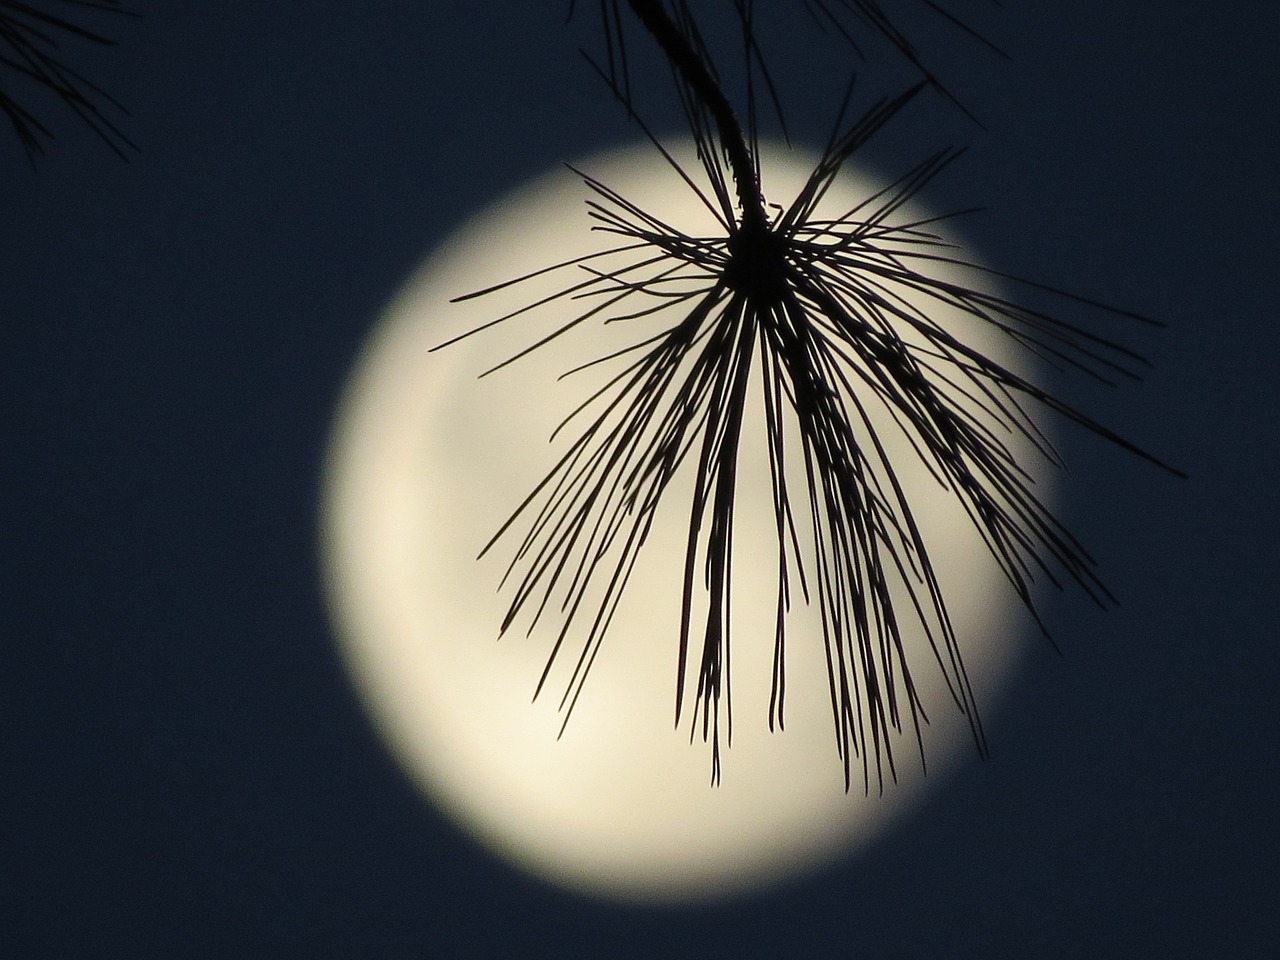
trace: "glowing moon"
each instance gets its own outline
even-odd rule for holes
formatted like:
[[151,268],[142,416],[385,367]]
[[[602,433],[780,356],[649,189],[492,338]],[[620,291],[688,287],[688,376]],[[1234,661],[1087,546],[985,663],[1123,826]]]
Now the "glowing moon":
[[[582,383],[556,378],[580,358],[600,356],[618,343],[599,325],[480,381],[477,374],[532,342],[573,305],[547,317],[521,317],[435,354],[429,347],[564,286],[563,276],[455,305],[449,299],[607,245],[610,239],[588,231],[580,179],[562,170],[493,205],[443,244],[388,308],[352,374],[334,427],[323,500],[323,561],[336,628],[350,672],[382,736],[405,770],[429,797],[484,845],[534,875],[598,896],[635,900],[712,898],[775,883],[863,845],[921,797],[925,784],[912,751],[899,752],[899,782],[878,795],[845,794],[835,745],[817,612],[796,610],[788,636],[786,731],[766,729],[771,675],[774,573],[738,561],[732,682],[734,729],[720,787],[709,786],[710,748],[672,724],[687,501],[666,503],[563,738],[557,705],[567,672],[556,670],[539,700],[530,699],[555,635],[555,626],[496,639],[506,600],[497,590],[506,554],[475,560],[480,548],[537,483],[572,436],[547,443],[553,427],[587,395]],[[982,706],[1008,666],[1009,592],[964,515],[935,482],[907,469],[909,486]],[[671,170],[647,146],[574,164],[690,233],[713,233],[713,222]],[[925,733],[931,786],[953,757],[971,754],[967,727],[950,702],[924,647],[913,660],[931,722]],[[736,556],[776,555],[765,451],[744,441]],[[769,201],[786,204],[808,174],[807,160],[773,150],[763,178]],[[842,213],[873,189],[848,177],[827,204]],[[1020,365],[991,334],[957,325],[966,337],[1014,368]]]

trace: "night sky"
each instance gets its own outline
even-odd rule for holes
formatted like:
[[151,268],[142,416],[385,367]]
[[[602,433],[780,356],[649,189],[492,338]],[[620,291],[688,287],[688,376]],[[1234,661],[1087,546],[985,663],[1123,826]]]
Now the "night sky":
[[[111,52],[68,45],[67,60],[130,108],[121,126],[142,150],[124,164],[56,104],[40,112],[59,136],[33,170],[14,137],[0,136],[0,492],[0,711],[3,715],[0,957],[601,957],[834,955],[871,958],[1263,956],[1276,949],[1278,761],[1276,582],[1277,226],[1280,222],[1280,22],[1271,3],[955,1],[1014,59],[1005,62],[934,17],[917,18],[920,45],[983,127],[935,96],[867,158],[887,172],[948,144],[970,148],[925,197],[937,210],[985,206],[961,230],[988,264],[1162,319],[1164,330],[1120,323],[1109,331],[1153,360],[1146,382],[1109,390],[1074,379],[1058,386],[1072,401],[1192,476],[1183,482],[1078,432],[1060,438],[1072,468],[1063,514],[1095,555],[1121,604],[1103,613],[1077,593],[1046,596],[1045,611],[1062,654],[1034,635],[1008,697],[985,712],[993,755],[946,780],[921,812],[859,857],[773,893],[711,907],[639,908],[583,900],[512,871],[431,810],[382,748],[343,672],[327,619],[316,560],[317,495],[329,424],[346,375],[380,310],[435,244],[482,206],[559,163],[639,138],[577,50],[600,45],[590,2],[565,26],[566,3],[384,1],[140,5],[142,20],[105,21],[122,43]],[[890,51],[869,42],[866,63],[795,16],[771,48],[796,140],[820,147],[850,70],[865,70],[866,97],[896,78]],[[678,133],[661,75],[636,79],[655,127]]]

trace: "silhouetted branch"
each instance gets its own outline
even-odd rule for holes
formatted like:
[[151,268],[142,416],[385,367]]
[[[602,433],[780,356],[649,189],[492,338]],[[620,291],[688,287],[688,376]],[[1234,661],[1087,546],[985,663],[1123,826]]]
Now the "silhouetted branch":
[[[818,607],[837,746],[849,790],[857,761],[864,790],[896,778],[895,739],[911,737],[923,763],[924,710],[904,629],[909,621],[920,628],[956,709],[967,719],[979,753],[987,746],[958,640],[914,505],[899,477],[908,468],[922,468],[962,507],[1022,604],[1035,616],[1034,582],[1074,583],[1101,605],[1110,598],[1089,555],[1037,497],[1025,450],[1053,465],[1061,461],[1031,416],[1034,407],[1050,411],[1160,466],[1159,461],[960,337],[938,316],[962,316],[1029,355],[1106,380],[1135,375],[1136,353],[1066,321],[948,277],[947,268],[1012,280],[963,261],[929,222],[900,222],[900,211],[959,154],[941,150],[839,217],[819,215],[820,206],[847,163],[931,82],[877,103],[847,127],[838,127],[799,194],[770,221],[764,214],[756,138],[745,135],[683,0],[628,0],[628,5],[671,64],[707,185],[699,185],[639,119],[619,70],[621,42],[600,74],[723,228],[720,235],[690,236],[586,174],[594,229],[617,238],[616,246],[509,282],[566,269],[574,276],[559,292],[451,340],[450,344],[540,307],[587,302],[550,333],[493,368],[498,369],[588,323],[649,317],[661,329],[589,365],[611,364],[617,372],[557,427],[581,424],[576,440],[484,548],[486,554],[502,540],[513,547],[503,586],[512,596],[500,630],[522,620],[531,631],[549,611],[559,611],[558,633],[536,691],[541,692],[575,622],[587,630],[559,704],[567,725],[663,500],[677,475],[693,473],[682,587],[675,717],[682,720],[690,671],[696,672],[692,732],[712,744],[712,782],[719,780],[721,719],[731,743],[730,668],[735,513],[740,453],[752,379],[760,378],[777,544],[771,728],[785,724],[787,616],[796,597]],[[1074,304],[1137,320],[1135,315],[1033,284]],[[622,30],[619,4],[604,2],[610,47]],[[891,453],[884,432],[905,440],[911,454]],[[736,211],[724,180],[723,155],[735,180]],[[737,0],[744,31],[751,29],[750,3]]]
[[55,138],[51,128],[39,119],[34,108],[26,105],[31,94],[17,93],[23,86],[50,94],[68,108],[123,160],[136,146],[107,114],[112,111],[127,114],[121,104],[88,79],[67,65],[62,43],[69,39],[85,41],[102,46],[116,46],[115,41],[80,21],[85,11],[134,16],[115,0],[0,0],[0,66],[7,68],[10,79],[0,86],[0,108],[30,159],[44,152],[46,142]]

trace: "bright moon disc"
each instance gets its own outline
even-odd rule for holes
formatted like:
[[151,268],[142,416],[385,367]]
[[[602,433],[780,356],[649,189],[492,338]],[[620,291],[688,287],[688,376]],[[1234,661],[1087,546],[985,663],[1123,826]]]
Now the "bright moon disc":
[[[324,485],[321,540],[327,590],[345,662],[379,732],[408,775],[435,804],[485,846],[531,874],[594,896],[633,901],[684,901],[717,898],[778,883],[864,845],[909,808],[956,758],[974,755],[966,720],[956,710],[921,631],[903,614],[909,661],[930,721],[924,733],[930,774],[924,779],[910,730],[894,747],[899,782],[864,793],[856,757],[854,788],[846,795],[833,725],[818,611],[794,600],[787,635],[785,732],[768,731],[777,553],[763,417],[744,426],[734,541],[734,625],[731,676],[733,733],[719,786],[710,786],[711,748],[691,732],[689,702],[678,730],[673,724],[684,555],[693,455],[668,491],[621,604],[562,737],[559,703],[581,646],[572,632],[538,700],[531,698],[561,624],[550,615],[529,635],[521,623],[497,640],[511,589],[498,587],[522,533],[477,560],[481,549],[575,439],[586,421],[576,421],[549,443],[554,427],[619,368],[607,364],[560,379],[568,369],[650,335],[597,316],[565,337],[480,380],[479,375],[593,304],[570,300],[521,315],[438,352],[429,351],[446,340],[588,277],[576,267],[455,305],[450,299],[616,243],[619,238],[589,230],[582,179],[562,169],[492,206],[443,243],[385,311],[350,377],[334,426]],[[981,707],[991,707],[1018,624],[1004,579],[954,498],[921,470],[910,447],[887,436],[890,453],[928,545]],[[574,165],[689,235],[715,235],[720,228],[665,162],[648,146],[590,159]],[[810,170],[809,158],[778,150],[767,152],[763,181],[769,203],[788,205]],[[1010,367],[1026,367],[992,332],[958,316],[950,328]],[[838,216],[876,190],[849,168],[822,208]],[[922,219],[920,211],[903,209],[897,222]]]

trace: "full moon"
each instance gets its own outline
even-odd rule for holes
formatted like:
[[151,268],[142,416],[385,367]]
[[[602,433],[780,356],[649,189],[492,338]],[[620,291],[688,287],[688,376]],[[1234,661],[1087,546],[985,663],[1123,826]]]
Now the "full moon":
[[[922,634],[908,637],[910,659],[930,721],[925,729],[927,778],[908,736],[897,756],[897,783],[846,792],[836,747],[818,611],[795,602],[788,629],[786,729],[770,732],[776,542],[763,422],[745,424],[736,515],[731,746],[722,747],[722,781],[712,787],[710,746],[673,718],[688,502],[672,491],[663,503],[623,600],[563,734],[560,701],[578,650],[558,659],[542,694],[532,697],[559,629],[555,621],[497,636],[510,597],[499,586],[514,545],[477,555],[576,437],[572,426],[551,440],[555,427],[602,382],[561,375],[584,361],[611,353],[636,335],[603,315],[487,377],[478,376],[590,306],[567,300],[518,316],[436,352],[432,348],[588,276],[575,267],[454,304],[453,299],[617,242],[591,229],[583,200],[591,195],[579,176],[560,169],[492,205],[441,244],[385,310],[354,367],[335,418],[323,487],[320,555],[339,648],[374,726],[407,775],[438,808],[488,850],[538,878],[592,896],[617,900],[685,902],[721,898],[778,884],[865,846],[945,781],[946,768],[976,753]],[[927,472],[904,439],[889,446],[933,560],[981,707],[989,708],[1010,665],[1021,620],[1002,576],[964,512]],[[573,165],[692,236],[721,229],[670,166],[648,145],[582,160]],[[808,175],[811,159],[779,147],[766,152],[762,183],[771,204],[788,204]],[[992,333],[957,315],[951,329],[1015,370],[1027,365]],[[823,206],[842,214],[879,188],[870,178],[848,169]],[[903,209],[900,222],[924,219],[921,210]]]

